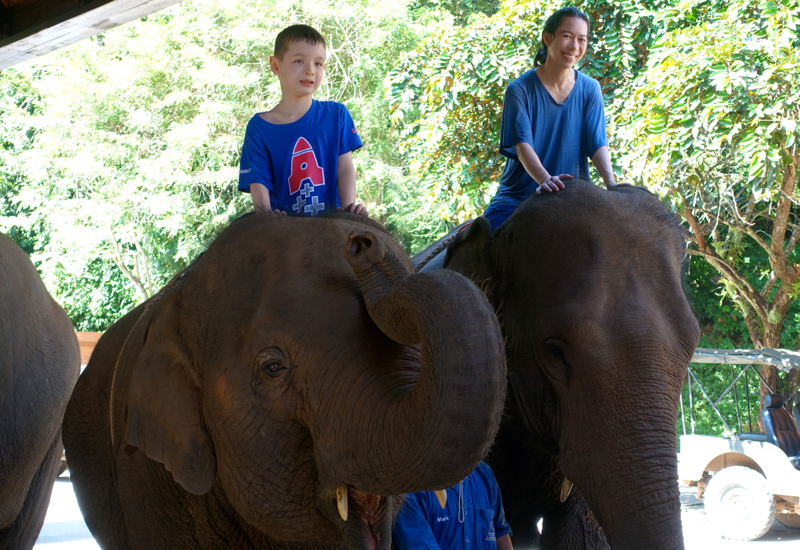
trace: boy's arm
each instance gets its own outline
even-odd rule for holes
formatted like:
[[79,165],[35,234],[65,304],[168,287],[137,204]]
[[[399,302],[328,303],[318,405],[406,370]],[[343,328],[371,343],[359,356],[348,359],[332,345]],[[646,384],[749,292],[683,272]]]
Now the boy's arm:
[[353,163],[352,152],[348,152],[339,156],[338,160],[337,183],[341,203],[342,207],[355,203],[356,195],[356,177],[355,168]]
[[268,188],[260,183],[252,183],[250,186],[250,192],[253,202],[255,211],[259,213],[271,213],[271,205]]
[[351,211],[364,216],[368,215],[367,210],[360,204],[356,204],[356,174],[351,151],[338,156],[337,183],[342,210]]
[[609,151],[608,146],[602,145],[595,153],[592,157],[592,161],[602,178],[607,188],[609,189],[616,186]]

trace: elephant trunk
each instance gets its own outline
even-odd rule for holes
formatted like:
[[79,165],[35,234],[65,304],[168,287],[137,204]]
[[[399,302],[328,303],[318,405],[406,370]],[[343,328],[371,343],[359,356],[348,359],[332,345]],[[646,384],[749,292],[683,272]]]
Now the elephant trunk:
[[[618,549],[651,548],[661,550],[684,548],[681,523],[680,498],[677,481],[677,450],[674,417],[666,408],[654,409],[651,403],[643,403],[636,420],[613,415],[608,419],[607,430],[591,423],[594,433],[583,432],[581,465],[577,467],[574,455],[567,446],[561,453],[562,472],[581,491],[603,530],[611,548]],[[643,422],[642,416],[646,416],[647,430],[636,425]]]
[[[410,360],[394,368],[395,383],[383,384],[384,394],[364,393],[361,410],[346,436],[350,440],[333,452],[345,453],[350,467],[340,472],[348,484],[374,494],[395,494],[450,487],[468,475],[490,448],[501,419],[505,395],[506,371],[502,336],[492,307],[474,284],[459,274],[447,271],[412,274],[389,245],[371,232],[350,234],[346,255],[361,288],[369,315],[383,333],[402,346]],[[380,468],[380,481],[375,480],[376,468]],[[340,468],[334,459],[332,468]]]

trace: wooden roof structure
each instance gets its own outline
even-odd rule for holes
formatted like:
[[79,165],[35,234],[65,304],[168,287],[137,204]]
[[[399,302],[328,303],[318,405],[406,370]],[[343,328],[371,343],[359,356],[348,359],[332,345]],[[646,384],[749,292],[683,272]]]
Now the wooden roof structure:
[[176,4],[181,0],[0,0],[0,70],[42,55]]

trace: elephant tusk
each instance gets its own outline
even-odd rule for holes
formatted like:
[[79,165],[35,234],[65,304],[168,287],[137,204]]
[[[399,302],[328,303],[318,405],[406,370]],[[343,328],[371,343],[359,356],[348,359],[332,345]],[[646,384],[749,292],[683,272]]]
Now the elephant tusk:
[[561,490],[560,497],[560,502],[563,503],[568,497],[573,487],[573,483],[565,477]]
[[348,518],[348,490],[346,485],[336,488],[336,494],[337,506],[339,514],[343,521],[347,522]]
[[436,490],[435,493],[439,503],[442,509],[444,509],[446,505],[447,499],[447,497],[446,490]]

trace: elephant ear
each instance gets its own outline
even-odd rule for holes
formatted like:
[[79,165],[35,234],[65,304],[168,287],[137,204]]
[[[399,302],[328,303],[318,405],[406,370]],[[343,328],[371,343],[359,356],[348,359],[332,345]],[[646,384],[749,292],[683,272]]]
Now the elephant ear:
[[459,233],[454,241],[448,246],[443,264],[444,268],[455,271],[469,278],[481,288],[490,279],[489,271],[484,264],[484,253],[491,240],[490,227],[489,221],[482,216],[475,219],[469,227]]
[[178,335],[177,324],[169,304],[162,303],[156,318],[148,328],[145,343],[132,372],[127,394],[127,427],[126,444],[144,451],[147,457],[164,465],[175,481],[191,494],[200,495],[207,493],[212,487],[216,472],[216,462],[201,422],[201,402],[199,386],[193,375],[187,351]]

